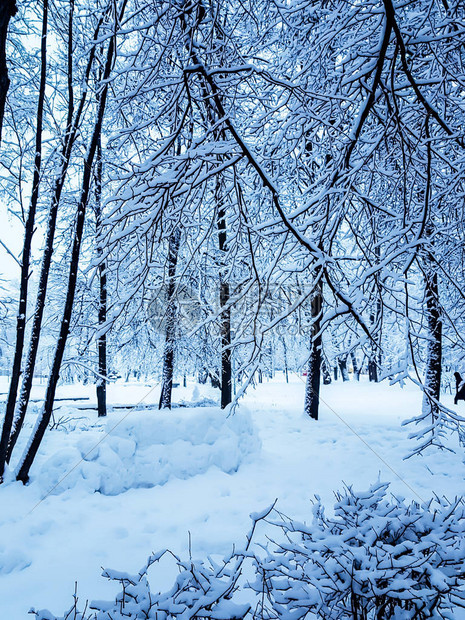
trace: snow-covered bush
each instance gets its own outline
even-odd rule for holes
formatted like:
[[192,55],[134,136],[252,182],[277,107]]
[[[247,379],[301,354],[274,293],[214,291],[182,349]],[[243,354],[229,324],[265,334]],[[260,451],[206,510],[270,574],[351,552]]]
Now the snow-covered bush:
[[179,574],[172,588],[166,592],[156,594],[151,591],[147,576],[147,572],[151,565],[160,559],[163,554],[155,554],[150,556],[146,565],[138,574],[134,575],[106,569],[102,575],[120,584],[121,590],[114,601],[92,601],[89,613],[80,613],[75,605],[65,614],[58,619],[47,611],[34,611],[37,620],[133,620],[146,619],[166,620],[170,618],[177,619],[200,619],[231,620],[244,618],[250,610],[250,605],[246,604],[239,605],[231,600],[240,571],[240,560],[235,556],[219,566],[190,561],[184,563],[178,560]]
[[75,603],[68,612],[58,618],[45,610],[33,612],[37,620],[126,620],[153,619],[157,620],[207,618],[219,620],[231,620],[244,618],[250,610],[250,605],[246,604],[239,605],[231,600],[240,572],[240,560],[235,556],[218,566],[197,561],[182,562],[176,558],[180,572],[172,588],[165,593],[155,593],[151,591],[147,576],[147,572],[151,565],[162,557],[163,553],[151,555],[145,567],[136,575],[106,569],[102,576],[119,583],[121,590],[114,601],[93,601],[88,612],[79,612]]
[[[388,485],[379,483],[364,493],[356,493],[350,488],[336,495],[335,515],[327,518],[320,502],[315,502],[313,525],[308,525],[283,518],[281,514],[270,509],[252,517],[253,525],[243,551],[236,551],[219,563],[175,559],[179,572],[174,585],[163,594],[151,591],[147,576],[148,568],[169,552],[152,555],[143,569],[136,575],[107,570],[102,575],[120,584],[121,592],[113,602],[91,602],[88,613],[78,613],[76,601],[68,613],[58,618],[46,611],[35,611],[36,620],[195,620],[229,620],[251,618],[257,620],[322,618],[326,620],[392,620],[454,619],[457,607],[465,607],[464,579],[465,575],[465,505],[462,499],[452,502],[437,498],[426,505],[406,504],[401,500],[387,498]],[[252,554],[251,544],[257,523],[263,519],[272,524],[285,536],[276,537],[259,557]],[[255,571],[255,580],[251,587],[248,573],[244,573],[244,561],[251,557]],[[280,520],[270,520],[270,514],[278,515]]]
[[314,520],[311,526],[284,519],[277,523],[286,536],[257,566],[261,579],[253,586],[266,594],[261,617],[298,619],[309,617],[310,613],[325,619],[381,620],[392,619],[454,618],[454,606],[465,606],[464,578],[465,574],[465,508],[463,500],[452,502],[437,498],[424,507],[414,503],[407,505],[401,500],[390,501],[386,496],[388,485],[379,483],[365,493],[356,493],[350,487],[342,494],[336,494],[335,516],[327,518],[319,500],[314,506]]
[[[38,620],[166,620],[170,619],[185,620],[239,620],[248,616],[251,609],[250,603],[232,601],[233,596],[239,588],[239,580],[242,575],[244,560],[253,557],[250,548],[257,523],[266,518],[271,511],[271,507],[261,513],[252,515],[253,525],[247,536],[245,548],[240,551],[236,550],[217,564],[210,558],[208,563],[192,560],[182,561],[169,551],[164,551],[150,556],[146,564],[138,574],[134,575],[112,570],[104,570],[103,576],[120,584],[121,590],[113,602],[93,601],[90,605],[90,612],[86,614],[77,610],[76,599],[70,610],[62,616],[57,617],[45,610],[32,612]],[[168,553],[175,559],[179,572],[172,587],[164,593],[156,593],[152,592],[146,575],[152,565],[162,559]]]

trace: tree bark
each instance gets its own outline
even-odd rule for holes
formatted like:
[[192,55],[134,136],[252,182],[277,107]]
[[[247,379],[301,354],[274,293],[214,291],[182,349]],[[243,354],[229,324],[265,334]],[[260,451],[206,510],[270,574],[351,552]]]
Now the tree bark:
[[324,385],[328,385],[332,382],[330,370],[326,362],[324,357],[322,355],[322,365],[323,383]]
[[[422,409],[424,415],[431,415],[431,424],[438,418],[441,381],[442,361],[442,323],[439,296],[439,289],[437,268],[435,263],[432,249],[428,249],[425,253],[423,262],[424,266],[425,288],[425,299],[428,329],[427,359],[424,383],[424,391]],[[432,158],[429,128],[429,117],[427,116],[425,123],[425,132],[427,140],[426,148],[427,154],[426,184],[425,191],[425,213],[429,213],[430,205],[431,179],[431,166]],[[431,220],[426,227],[425,234],[431,245],[433,244],[433,227]]]
[[229,283],[223,281],[220,285],[220,304],[222,308],[221,331],[221,408],[227,407],[232,401],[232,364],[230,344],[231,344],[231,312],[229,307],[227,307],[230,297],[230,292]]
[[351,357],[353,368],[354,376],[357,381],[361,380],[360,379],[360,369],[357,362],[356,356],[354,351],[351,351]]
[[226,262],[224,257],[227,249],[226,211],[223,198],[221,184],[221,180],[217,181],[216,201],[218,208],[217,222],[220,256],[220,297],[221,319],[221,409],[226,407],[232,402],[232,374],[231,339],[231,311],[229,306],[230,296],[230,291],[229,282],[226,281]]
[[370,358],[368,362],[368,367],[369,381],[372,382],[378,382],[378,374],[376,361],[374,359]]
[[321,365],[322,357],[321,345],[322,347],[321,326],[322,294],[321,283],[318,283],[311,304],[311,314],[313,322],[312,327],[312,336],[310,346],[310,355],[308,365],[305,395],[304,412],[313,419],[318,420],[319,410]]
[[[378,288],[379,273],[375,276],[376,288],[376,292],[377,296],[375,313],[370,313],[370,324],[377,334],[377,342],[372,338],[370,345],[368,364],[369,381],[378,382],[378,373],[381,366],[381,325],[382,307],[380,295]],[[380,247],[374,230],[372,242],[375,249],[376,262],[379,263],[380,257]]]
[[175,298],[176,284],[175,278],[181,235],[181,231],[178,227],[171,235],[169,240],[168,257],[168,288],[166,318],[166,334],[163,361],[162,382],[162,386],[159,403],[159,409],[166,408],[171,409],[172,392],[174,365],[174,357],[176,341],[176,322],[177,306]]
[[347,369],[347,355],[339,357],[338,357],[337,361],[343,381],[343,382],[348,381],[349,381],[349,377]]
[[38,99],[35,144],[34,169],[31,198],[25,226],[25,232],[22,257],[19,300],[16,328],[16,339],[11,378],[0,444],[0,481],[2,480],[6,461],[11,430],[14,418],[14,414],[21,372],[22,356],[24,347],[29,277],[32,239],[35,227],[35,218],[39,194],[40,176],[42,156],[42,140],[43,118],[46,85],[47,55],[48,5],[48,0],[44,0],[43,9],[41,46],[41,67]]
[[[107,415],[106,392],[107,380],[107,339],[106,332],[102,332],[99,336],[97,341],[98,355],[98,379],[96,385],[96,389],[98,417],[104,417]],[[103,249],[98,241],[102,223],[101,195],[102,191],[102,177],[103,167],[101,141],[100,135],[97,147],[97,161],[95,183],[95,206],[97,249],[97,256],[102,257]],[[103,329],[105,323],[107,318],[107,285],[106,262],[101,260],[98,267],[99,285],[99,297],[98,320],[99,329]]]
[[285,375],[286,383],[289,383],[288,363],[287,356],[287,347],[286,342],[284,336],[283,336],[281,340],[282,341],[283,351],[283,359],[284,363]]
[[[17,480],[27,483],[29,476],[29,471],[41,443],[51,417],[61,365],[70,328],[78,271],[80,253],[86,210],[89,198],[94,159],[101,133],[108,92],[108,80],[114,59],[116,43],[114,35],[110,40],[108,48],[103,79],[103,85],[99,102],[97,116],[88,152],[84,164],[84,170],[81,195],[77,210],[75,229],[68,280],[68,285],[64,311],[60,327],[60,331],[47,386],[44,405],[31,440],[21,462],[17,476]],[[124,11],[127,0],[123,1],[120,15],[120,19]]]
[[1,144],[4,113],[7,95],[10,83],[6,58],[6,45],[9,23],[11,18],[14,17],[17,12],[17,8],[15,0],[0,0],[0,142]]
[[436,272],[427,272],[425,279],[425,298],[428,327],[427,357],[426,368],[424,383],[425,384],[422,409],[424,414],[430,414],[433,422],[437,417],[439,413],[439,405],[441,381],[442,363],[442,324],[439,300],[438,276]]

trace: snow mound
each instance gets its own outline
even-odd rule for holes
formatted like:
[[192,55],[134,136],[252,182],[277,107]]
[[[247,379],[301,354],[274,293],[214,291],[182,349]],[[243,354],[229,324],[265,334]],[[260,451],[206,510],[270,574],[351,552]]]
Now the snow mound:
[[15,549],[6,549],[2,546],[0,546],[0,575],[22,570],[30,565],[31,561],[21,550]]
[[37,479],[44,495],[60,493],[70,488],[78,487],[108,495],[117,495],[133,488],[149,488],[164,484],[173,478],[186,479],[205,472],[214,466],[229,474],[236,472],[242,463],[250,461],[253,454],[258,452],[261,444],[248,411],[242,408],[233,415],[229,415],[218,407],[200,407],[173,411],[135,411],[117,421],[113,415],[103,429],[109,435],[81,432],[74,446],[61,449],[43,463]]

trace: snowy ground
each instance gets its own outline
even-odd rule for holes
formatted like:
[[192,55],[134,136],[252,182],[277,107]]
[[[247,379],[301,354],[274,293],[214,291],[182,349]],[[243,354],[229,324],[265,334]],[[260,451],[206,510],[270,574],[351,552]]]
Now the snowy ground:
[[[400,424],[420,411],[421,396],[415,388],[352,382],[322,387],[321,419],[317,423],[302,416],[304,383],[295,375],[288,385],[280,378],[249,390],[234,419],[226,418],[217,408],[176,409],[168,413],[115,410],[103,424],[97,422],[94,414],[62,404],[63,425],[48,434],[32,474],[28,488],[13,482],[0,486],[0,619],[19,620],[26,618],[29,607],[46,608],[61,614],[70,604],[76,580],[81,599],[112,599],[116,587],[100,577],[101,567],[137,572],[150,552],[167,547],[186,558],[190,537],[193,556],[227,553],[234,542],[241,544],[250,525],[249,513],[261,510],[278,498],[278,509],[299,520],[311,520],[310,499],[317,493],[329,508],[333,502],[332,492],[341,488],[344,482],[362,490],[378,479],[391,482],[392,491],[407,498],[428,500],[433,492],[450,498],[465,493],[464,466],[460,447],[455,453],[434,451],[405,461],[403,457],[413,448],[408,429]],[[157,403],[158,389],[146,384],[123,384],[110,387],[109,403]],[[174,391],[174,402],[217,398],[213,391],[192,384]],[[93,396],[93,387],[62,386],[59,396]],[[39,399],[44,387],[36,386],[35,396]],[[445,397],[446,404],[452,404],[452,397]]]

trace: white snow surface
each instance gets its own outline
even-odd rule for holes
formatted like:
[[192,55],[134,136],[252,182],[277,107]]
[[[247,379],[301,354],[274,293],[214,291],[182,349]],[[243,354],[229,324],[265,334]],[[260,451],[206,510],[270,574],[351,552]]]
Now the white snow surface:
[[[417,388],[341,381],[323,387],[319,422],[303,416],[304,380],[295,374],[287,385],[281,376],[250,389],[233,416],[215,407],[182,407],[167,411],[114,409],[103,422],[96,419],[96,413],[65,402],[55,417],[62,419],[57,430],[48,431],[33,469],[28,487],[12,481],[0,486],[0,620],[23,620],[31,607],[49,609],[58,615],[71,605],[75,581],[82,604],[87,599],[113,599],[116,586],[100,577],[102,567],[137,573],[151,551],[168,548],[186,558],[190,550],[196,558],[228,553],[234,543],[241,546],[250,527],[250,513],[261,511],[277,499],[277,509],[300,521],[312,522],[312,499],[317,493],[330,512],[334,493],[346,483],[361,491],[377,480],[391,482],[391,491],[408,499],[427,500],[435,493],[450,499],[465,492],[463,451],[454,437],[449,440],[454,452],[430,449],[422,456],[403,460],[413,446],[408,436],[413,429],[400,424],[421,411],[421,394]],[[108,397],[110,404],[156,404],[159,390],[147,383],[111,385]],[[219,398],[215,390],[191,383],[187,387],[174,389],[174,403]],[[61,386],[59,396],[88,396],[95,402],[93,386]],[[168,589],[174,574],[164,570],[151,576],[152,590]],[[257,531],[257,542],[265,541],[266,525]],[[33,397],[40,398],[44,387],[36,385]],[[27,422],[30,428],[34,423],[34,411]],[[450,394],[443,401],[453,407]]]
[[243,408],[233,416],[217,407],[198,407],[161,411],[151,410],[112,415],[105,425],[99,427],[102,432],[88,430],[80,433],[77,439],[69,435],[65,438],[70,445],[59,449],[44,461],[37,475],[37,481],[42,491],[42,498],[77,486],[91,492],[99,492],[105,495],[117,495],[130,489],[147,488],[165,484],[173,478],[186,479],[206,472],[213,466],[228,474],[236,472],[241,464],[250,460],[253,454],[260,449],[260,442],[248,411]]

